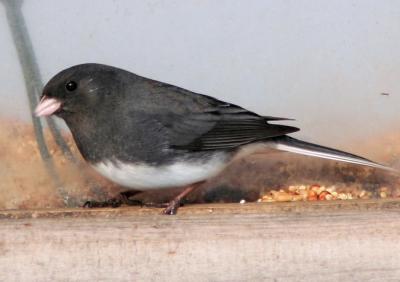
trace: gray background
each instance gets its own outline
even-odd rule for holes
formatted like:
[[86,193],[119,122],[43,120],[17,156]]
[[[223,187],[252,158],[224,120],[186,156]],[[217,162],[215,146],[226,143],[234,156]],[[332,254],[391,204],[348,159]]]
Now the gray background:
[[[369,138],[400,128],[397,117],[400,89],[400,1],[360,1],[227,1],[198,1],[194,0],[176,1],[76,1],[26,0],[23,8],[44,81],[62,69],[72,65],[87,62],[105,63],[127,69],[136,73],[235,103],[262,114],[295,118],[297,121],[289,123],[303,128],[296,136],[330,145]],[[20,69],[5,17],[4,9],[0,4],[0,55],[1,99],[0,118],[16,118],[29,121],[26,95]],[[388,92],[391,96],[381,96],[380,92]]]

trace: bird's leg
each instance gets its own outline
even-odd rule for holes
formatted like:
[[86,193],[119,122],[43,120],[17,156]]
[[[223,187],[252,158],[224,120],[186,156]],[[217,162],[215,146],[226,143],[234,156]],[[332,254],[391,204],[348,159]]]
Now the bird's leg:
[[132,206],[135,205],[141,205],[142,207],[143,203],[140,201],[136,200],[132,200],[129,198],[140,193],[142,192],[140,191],[129,190],[127,191],[121,192],[117,197],[104,201],[100,202],[96,201],[86,201],[83,206],[85,208],[106,207],[111,207],[115,208],[120,206],[123,204]]
[[195,183],[187,187],[178,195],[171,201],[169,203],[167,207],[163,210],[163,214],[170,215],[174,215],[178,212],[177,211],[181,204],[182,199],[188,195],[190,193],[200,186],[203,182],[197,182],[199,183]]
[[126,190],[128,191],[121,192],[119,195],[120,198],[122,202],[122,204],[133,206],[136,205],[143,205],[143,203],[139,200],[135,200],[129,199],[132,197],[143,192],[139,191],[131,190]]

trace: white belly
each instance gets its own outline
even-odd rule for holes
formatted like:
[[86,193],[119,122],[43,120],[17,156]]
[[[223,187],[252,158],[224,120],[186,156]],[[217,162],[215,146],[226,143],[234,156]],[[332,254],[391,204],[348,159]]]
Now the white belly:
[[220,173],[226,167],[226,156],[223,154],[216,154],[207,161],[183,161],[158,167],[144,164],[128,164],[117,161],[110,161],[100,162],[92,165],[94,169],[107,178],[116,183],[123,186],[140,190],[144,190],[159,189],[186,186],[196,182],[203,181]]

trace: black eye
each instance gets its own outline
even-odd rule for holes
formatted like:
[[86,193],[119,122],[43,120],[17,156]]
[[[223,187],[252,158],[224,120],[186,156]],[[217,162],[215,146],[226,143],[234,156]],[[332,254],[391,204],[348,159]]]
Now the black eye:
[[77,83],[73,81],[68,81],[70,82],[67,82],[65,86],[68,91],[74,91],[77,87]]

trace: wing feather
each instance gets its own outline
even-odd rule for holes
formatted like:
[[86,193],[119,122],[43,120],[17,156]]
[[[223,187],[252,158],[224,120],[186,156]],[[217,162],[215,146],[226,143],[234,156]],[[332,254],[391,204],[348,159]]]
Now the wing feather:
[[[284,118],[263,117],[235,105],[223,103],[222,105],[218,105],[208,109],[203,112],[186,115],[176,120],[171,128],[171,146],[175,149],[181,149],[193,151],[218,150],[221,149],[232,149],[242,145],[279,136],[280,136],[300,130],[295,127],[268,123],[269,120],[284,120]],[[193,129],[199,134],[191,135]]]
[[157,123],[162,124],[166,129],[169,148],[193,151],[220,150],[229,150],[245,144],[283,135],[300,130],[298,128],[285,125],[271,124],[267,121],[290,120],[285,118],[266,116],[264,117],[236,105],[224,102],[209,96],[192,92],[182,88],[160,82],[145,80],[145,84],[143,87],[151,94],[146,99],[135,101],[137,107],[140,107],[148,118],[156,120]]

